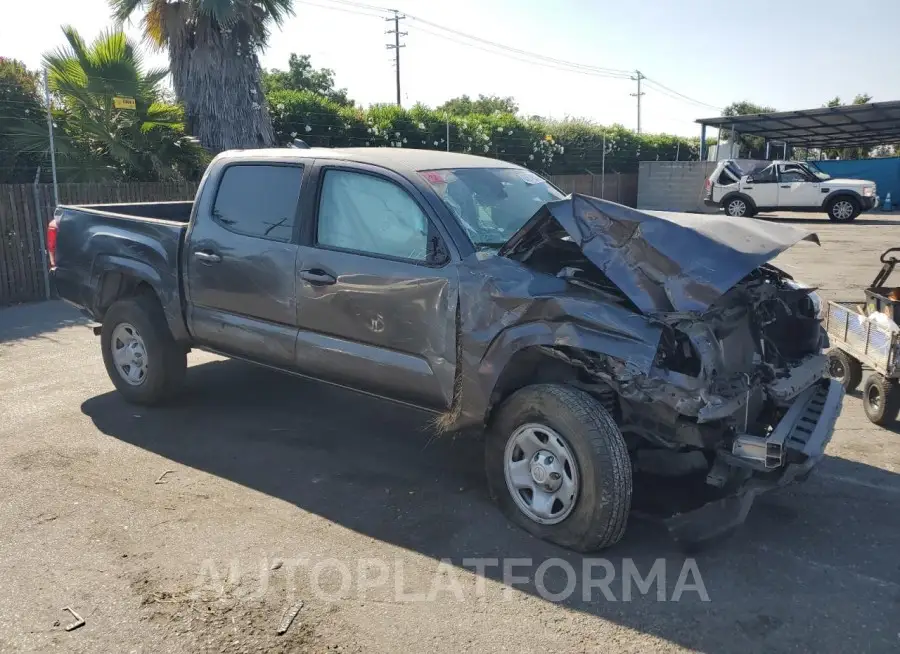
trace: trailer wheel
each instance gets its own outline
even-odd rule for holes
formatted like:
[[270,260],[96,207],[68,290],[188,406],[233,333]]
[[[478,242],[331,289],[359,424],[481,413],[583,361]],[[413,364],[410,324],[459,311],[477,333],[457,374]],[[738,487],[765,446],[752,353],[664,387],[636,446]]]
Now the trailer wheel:
[[828,352],[828,371],[829,377],[840,382],[847,392],[851,392],[857,389],[862,379],[862,365],[858,360],[840,349],[836,349]]
[[485,456],[487,479],[491,494],[507,517],[534,536],[577,551],[588,552],[611,546],[621,539],[625,531],[632,498],[632,473],[629,455],[622,434],[611,416],[600,402],[582,390],[555,384],[537,384],[519,390],[499,406],[486,433]]
[[898,387],[897,380],[886,378],[878,373],[874,373],[866,380],[863,391],[863,402],[865,413],[871,422],[878,425],[884,425],[896,420],[900,409],[900,387]]

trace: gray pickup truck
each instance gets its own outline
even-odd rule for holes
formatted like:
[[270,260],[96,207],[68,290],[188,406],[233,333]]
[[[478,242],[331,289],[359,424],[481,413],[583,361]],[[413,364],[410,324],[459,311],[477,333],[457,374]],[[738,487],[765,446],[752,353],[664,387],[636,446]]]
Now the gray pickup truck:
[[382,148],[335,150],[313,148],[227,152],[214,158],[193,202],[58,207],[50,232],[51,261],[57,293],[96,320],[108,376],[128,401],[151,405],[177,396],[191,347],[209,350],[433,412],[436,430],[484,430],[486,472],[491,493],[509,518],[538,537],[584,552],[609,546],[622,538],[635,494],[661,481],[691,487],[691,504],[662,516],[675,537],[692,542],[741,524],[756,494],[806,477],[828,444],[843,401],[843,387],[824,376],[826,338],[819,322],[819,296],[767,262],[780,252],[815,235],[786,225],[685,214],[650,214],[582,195],[567,196],[533,172],[502,161],[451,153]]

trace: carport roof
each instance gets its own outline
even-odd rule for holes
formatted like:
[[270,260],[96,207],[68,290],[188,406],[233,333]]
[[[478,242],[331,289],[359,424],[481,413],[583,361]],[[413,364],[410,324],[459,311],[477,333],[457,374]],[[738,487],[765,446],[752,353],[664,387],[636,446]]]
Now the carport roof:
[[795,146],[814,147],[842,147],[873,146],[900,141],[900,101],[894,101],[802,110],[702,119],[695,121],[702,125],[735,131],[743,135],[757,136],[772,141],[783,141]]

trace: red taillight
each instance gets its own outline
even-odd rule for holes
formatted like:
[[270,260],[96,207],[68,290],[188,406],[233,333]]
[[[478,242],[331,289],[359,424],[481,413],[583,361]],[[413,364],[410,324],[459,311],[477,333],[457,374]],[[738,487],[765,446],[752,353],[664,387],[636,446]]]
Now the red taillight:
[[708,190],[710,189],[712,184],[711,179],[708,178],[705,182],[705,189]]
[[47,248],[49,259],[50,267],[53,268],[56,266],[56,257],[57,239],[58,223],[56,217],[48,224],[47,233]]

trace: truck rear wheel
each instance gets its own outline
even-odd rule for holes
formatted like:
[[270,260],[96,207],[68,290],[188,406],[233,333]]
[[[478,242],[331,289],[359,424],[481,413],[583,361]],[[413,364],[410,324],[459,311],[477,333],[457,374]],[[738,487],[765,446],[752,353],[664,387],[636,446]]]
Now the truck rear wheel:
[[507,517],[534,536],[577,551],[588,552],[611,546],[624,536],[632,497],[632,470],[626,444],[614,420],[600,403],[584,391],[558,384],[540,384],[520,389],[499,407],[491,421],[486,438],[486,471],[491,494]]
[[878,373],[873,373],[867,379],[863,389],[863,402],[865,413],[871,422],[878,425],[886,425],[897,419],[900,408],[900,389],[896,380],[887,378]]
[[166,322],[162,309],[156,297],[145,294],[116,301],[109,309],[104,317],[101,333],[101,343],[104,362],[110,379],[127,401],[137,404],[148,405],[158,404],[172,396],[181,387],[186,369],[186,351],[176,343]]
[[862,379],[862,366],[859,361],[845,352],[839,349],[835,349],[828,353],[828,373],[831,378],[841,383],[847,392],[851,392],[857,389]]

